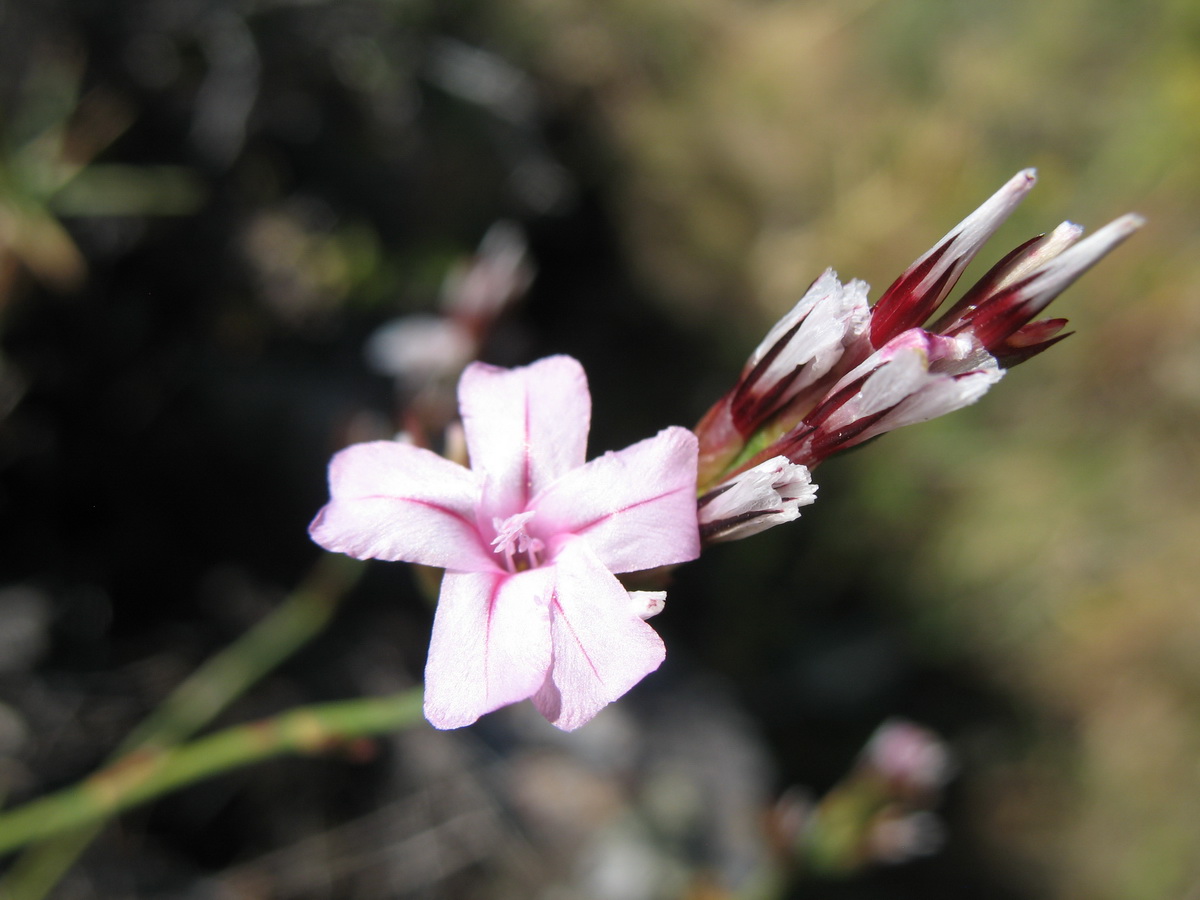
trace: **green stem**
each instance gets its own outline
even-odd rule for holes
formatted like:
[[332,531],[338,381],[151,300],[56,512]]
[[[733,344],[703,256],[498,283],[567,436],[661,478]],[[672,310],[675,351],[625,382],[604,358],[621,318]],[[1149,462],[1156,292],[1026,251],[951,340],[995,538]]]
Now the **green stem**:
[[233,769],[285,754],[315,754],[342,747],[356,739],[392,732],[421,720],[422,690],[412,689],[389,697],[350,700],[298,708],[273,718],[231,728],[175,748],[137,750],[78,784],[0,815],[0,854],[66,830],[100,821],[173,790]]
[[168,746],[188,738],[209,723],[249,688],[321,632],[331,619],[341,599],[360,579],[366,567],[363,563],[342,555],[323,554],[303,583],[271,614],[259,622],[226,649],[213,657],[184,682],[144,721],[130,734],[117,751],[118,756],[148,745]]
[[[152,747],[165,748],[186,739],[202,729],[250,687],[321,632],[332,617],[340,601],[360,579],[366,565],[341,555],[323,554],[303,582],[278,607],[228,647],[214,656],[174,690],[163,703],[127,737],[109,761],[136,750]],[[42,900],[53,888],[105,825],[102,819],[26,851],[0,882],[0,897],[10,900]]]

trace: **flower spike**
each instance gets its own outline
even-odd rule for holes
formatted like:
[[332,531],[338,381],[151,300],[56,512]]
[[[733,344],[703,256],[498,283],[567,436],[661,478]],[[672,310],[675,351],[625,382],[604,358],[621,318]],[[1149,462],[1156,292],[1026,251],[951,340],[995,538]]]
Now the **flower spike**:
[[1145,223],[1135,214],[1124,215],[1086,239],[1080,226],[1068,222],[1011,250],[932,325],[926,325],[986,241],[1008,217],[1037,181],[1033,168],[1018,173],[903,273],[863,317],[866,284],[854,280],[843,286],[831,270],[820,277],[793,310],[774,326],[749,360],[736,385],[697,425],[701,497],[716,497],[721,487],[778,456],[811,468],[830,456],[895,428],[935,417],[974,402],[1004,374],[1004,369],[1036,355],[1066,337],[1064,317],[1033,321],[1057,295]]

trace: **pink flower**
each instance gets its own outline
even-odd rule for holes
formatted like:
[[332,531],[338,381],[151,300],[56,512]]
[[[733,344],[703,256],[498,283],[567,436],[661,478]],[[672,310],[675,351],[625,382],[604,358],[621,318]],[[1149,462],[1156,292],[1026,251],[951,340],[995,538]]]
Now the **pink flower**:
[[903,719],[889,719],[879,726],[864,749],[859,766],[883,779],[892,793],[909,800],[918,800],[931,797],[947,784],[955,770],[954,757],[946,743],[933,731]]
[[696,559],[700,549],[696,509],[697,440],[690,431],[675,426],[625,449],[585,462],[591,400],[584,372],[576,360],[559,355],[511,371],[476,363],[466,369],[459,384],[459,401],[471,464],[469,470],[426,450],[391,441],[354,445],[335,455],[330,466],[331,499],[310,526],[310,534],[323,548],[357,557],[411,562],[445,568],[425,673],[425,716],[438,728],[461,727],[502,706],[530,698],[546,718],[565,731],[577,728],[659,666],[665,651],[657,634],[643,620],[661,609],[661,595],[629,594],[614,575]]

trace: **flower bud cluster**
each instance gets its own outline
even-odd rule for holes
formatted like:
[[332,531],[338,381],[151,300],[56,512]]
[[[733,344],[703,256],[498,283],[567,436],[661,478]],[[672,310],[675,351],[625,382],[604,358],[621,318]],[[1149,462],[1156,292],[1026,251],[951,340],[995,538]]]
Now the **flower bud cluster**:
[[[695,429],[700,441],[700,480],[702,529],[709,540],[746,536],[745,522],[775,524],[795,509],[772,501],[764,476],[747,477],[764,465],[778,472],[778,457],[809,470],[832,455],[904,425],[925,421],[973,403],[1004,375],[1004,367],[1020,363],[1063,339],[1064,318],[1035,319],[1055,297],[1144,223],[1140,216],[1126,214],[1082,241],[1083,228],[1068,222],[1023,244],[1004,257],[938,319],[928,325],[977,253],[1036,183],[1033,169],[1019,173],[915,262],[868,308],[866,283],[855,280],[842,285],[832,270],[826,271],[753,352],[734,387],[709,410]],[[739,508],[730,501],[748,492],[750,484],[760,487],[751,504]],[[753,513],[733,531],[723,524]],[[761,512],[778,507],[774,521]]]

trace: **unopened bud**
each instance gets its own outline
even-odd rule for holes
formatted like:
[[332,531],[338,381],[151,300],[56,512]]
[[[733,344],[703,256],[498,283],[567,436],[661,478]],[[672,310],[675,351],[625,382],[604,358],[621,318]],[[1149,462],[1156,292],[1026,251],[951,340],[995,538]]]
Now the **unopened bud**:
[[817,486],[812,483],[808,468],[792,463],[784,457],[780,456],[768,460],[724,482],[703,496],[699,502],[700,535],[705,541],[714,542],[741,539],[783,523],[795,520],[800,514],[799,507],[815,502]]
[[907,329],[921,326],[936,310],[952,289],[965,269],[989,238],[1011,214],[1036,183],[1036,172],[1031,168],[1018,173],[914,263],[891,285],[872,309],[870,337],[873,346],[880,347]]

